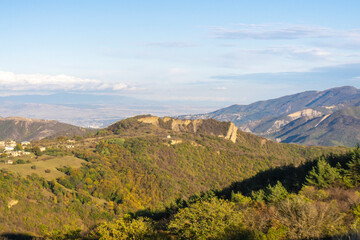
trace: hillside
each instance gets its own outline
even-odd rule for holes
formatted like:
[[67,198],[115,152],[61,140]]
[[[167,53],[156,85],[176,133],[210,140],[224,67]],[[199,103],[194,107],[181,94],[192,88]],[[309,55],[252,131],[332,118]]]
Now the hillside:
[[[321,125],[316,123],[339,110],[337,116],[342,113],[340,109],[355,107],[360,105],[360,90],[353,87],[340,87],[322,91],[310,91],[282,97],[275,99],[257,102],[249,105],[235,105],[206,114],[183,116],[180,118],[189,119],[205,119],[212,118],[223,121],[231,121],[242,130],[281,141],[296,143],[307,145],[315,145],[317,144],[331,146],[341,145],[350,146],[354,146],[357,142],[360,136],[355,134],[357,131],[352,131],[358,123],[354,123],[353,128],[350,124],[342,125],[333,125],[326,130],[335,132],[325,135],[321,133],[326,129],[320,129]],[[302,125],[307,122],[309,124],[305,126],[300,130],[313,135],[320,135],[319,140],[313,141],[314,137],[308,136],[302,132],[302,135],[298,137],[290,137],[297,135],[297,131],[290,133],[292,128],[300,131],[299,125]],[[344,141],[338,139],[335,134],[344,130],[350,136],[344,136]],[[313,128],[311,133],[306,130]]]
[[47,120],[33,119],[17,117],[10,117],[6,118],[0,118],[0,138],[5,140],[9,139],[10,140],[22,141],[27,140],[27,141],[34,140],[40,140],[45,138],[61,136],[71,136],[77,135],[81,136],[86,134],[88,131],[87,129],[67,124],[52,120]]
[[297,143],[309,145],[330,145],[334,146],[338,145],[353,146],[360,142],[360,107],[353,107],[339,110],[331,114],[318,116],[309,119],[303,118],[299,118],[284,126],[276,132],[268,135],[271,137],[281,139],[282,142],[291,143]]
[[[219,122],[215,120],[184,120],[146,116],[141,116],[123,120],[82,139],[65,141],[64,138],[43,140],[35,143],[47,147],[40,157],[30,155],[22,166],[13,169],[20,172],[22,176],[12,173],[11,168],[4,165],[0,171],[0,183],[3,190],[0,194],[0,205],[5,209],[10,203],[18,201],[10,210],[0,212],[0,221],[7,223],[0,226],[0,232],[27,233],[33,235],[59,234],[78,229],[86,231],[96,224],[105,220],[110,220],[130,212],[162,211],[172,204],[188,198],[192,195],[212,189],[221,189],[229,186],[234,182],[240,181],[253,177],[258,173],[272,168],[291,164],[297,166],[307,161],[311,161],[325,154],[346,152],[346,148],[310,147],[278,143],[240,131],[231,122]],[[56,165],[56,169],[43,173],[49,180],[37,176],[35,169],[41,171],[40,167],[54,167],[55,162],[41,163],[47,159],[67,155],[63,164]],[[79,169],[80,162],[71,156],[85,160]],[[51,181],[53,173],[60,177]],[[74,160],[76,165],[72,166]],[[46,214],[50,212],[57,214]]]

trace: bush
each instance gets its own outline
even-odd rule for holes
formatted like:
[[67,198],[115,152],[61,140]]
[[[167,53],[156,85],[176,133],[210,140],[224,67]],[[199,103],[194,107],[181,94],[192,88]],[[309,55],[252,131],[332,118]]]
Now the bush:
[[276,217],[281,224],[288,227],[287,236],[288,239],[306,239],[321,238],[329,235],[333,236],[342,232],[343,228],[343,220],[344,216],[335,202],[326,203],[322,202],[313,202],[301,196],[297,196],[292,198],[288,198],[276,205],[277,212]]
[[[242,213],[234,209],[235,204],[224,200],[220,200],[213,198],[213,200],[196,202],[188,207],[180,210],[174,217],[174,218],[170,223],[168,227],[171,232],[183,239],[227,239],[235,236],[239,237],[248,234],[243,229],[243,223],[242,221],[243,217]],[[246,240],[246,236],[244,236]]]
[[32,164],[31,169],[36,169],[36,167],[37,166],[33,165]]
[[19,159],[14,163],[19,164],[25,164],[26,163],[23,159]]
[[101,224],[97,227],[95,232],[96,238],[99,238],[100,240],[135,239],[144,239],[148,236],[152,234],[152,228],[151,224],[149,220],[145,218],[131,219],[126,216],[125,218],[121,218],[113,223],[107,222]]

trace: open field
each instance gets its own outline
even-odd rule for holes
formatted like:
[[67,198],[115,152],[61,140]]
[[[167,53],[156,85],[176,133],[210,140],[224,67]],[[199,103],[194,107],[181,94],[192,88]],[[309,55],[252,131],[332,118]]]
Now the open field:
[[[56,157],[44,160],[40,160],[35,162],[23,164],[9,165],[4,164],[0,164],[0,169],[6,169],[20,174],[21,176],[30,175],[34,173],[48,180],[52,180],[66,175],[55,168],[66,166],[70,166],[73,168],[80,168],[82,163],[85,163],[85,161],[81,159],[71,156],[65,156],[63,157]],[[49,174],[44,171],[48,169],[50,170]],[[35,169],[30,168],[35,165]]]

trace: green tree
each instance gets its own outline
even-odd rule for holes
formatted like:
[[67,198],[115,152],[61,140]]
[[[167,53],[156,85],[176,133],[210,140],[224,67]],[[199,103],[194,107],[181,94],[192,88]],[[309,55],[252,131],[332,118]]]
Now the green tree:
[[39,147],[37,146],[36,146],[32,148],[32,152],[37,156],[41,156],[42,154],[42,153]]
[[321,158],[320,158],[317,163],[317,164],[310,172],[306,178],[306,185],[312,185],[321,188],[326,188],[334,184],[337,180],[341,179],[341,176],[338,169],[331,167],[329,163],[327,163],[325,159]]
[[277,181],[277,184],[273,186],[269,185],[266,190],[267,195],[266,196],[266,200],[270,202],[276,202],[286,198],[286,197],[289,193],[288,192],[285,188],[280,181]]
[[351,161],[347,164],[349,168],[347,176],[348,175],[353,181],[355,186],[358,186],[360,181],[360,150],[359,148],[355,148],[352,152],[352,157]]
[[21,144],[17,144],[14,149],[15,151],[19,151],[24,149],[23,148]]

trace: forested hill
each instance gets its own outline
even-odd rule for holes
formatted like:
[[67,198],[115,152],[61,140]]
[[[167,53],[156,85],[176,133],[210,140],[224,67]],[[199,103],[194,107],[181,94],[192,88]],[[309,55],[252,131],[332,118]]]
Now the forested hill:
[[[92,135],[68,140],[64,137],[33,142],[34,152],[27,156],[8,158],[4,154],[2,160],[12,159],[17,164],[9,165],[0,162],[0,189],[0,210],[0,221],[7,224],[0,225],[0,232],[27,233],[38,236],[57,236],[74,230],[86,232],[100,222],[116,219],[129,212],[160,211],[181,199],[186,199],[192,195],[212,189],[221,189],[229,186],[233,183],[247,179],[262,171],[281,166],[292,164],[296,166],[307,161],[312,161],[320,156],[346,152],[347,148],[325,147],[311,147],[278,143],[240,131],[231,122],[219,122],[215,120],[182,120],[149,116],[140,116],[120,121]],[[40,152],[35,150],[38,145],[46,147],[46,151]]]
[[48,137],[67,136],[71,137],[75,135],[85,135],[89,130],[87,129],[56,121],[52,120],[47,120],[33,119],[17,117],[0,118],[0,138],[4,140],[12,140],[21,141],[28,140],[26,141],[35,140],[40,140]]

